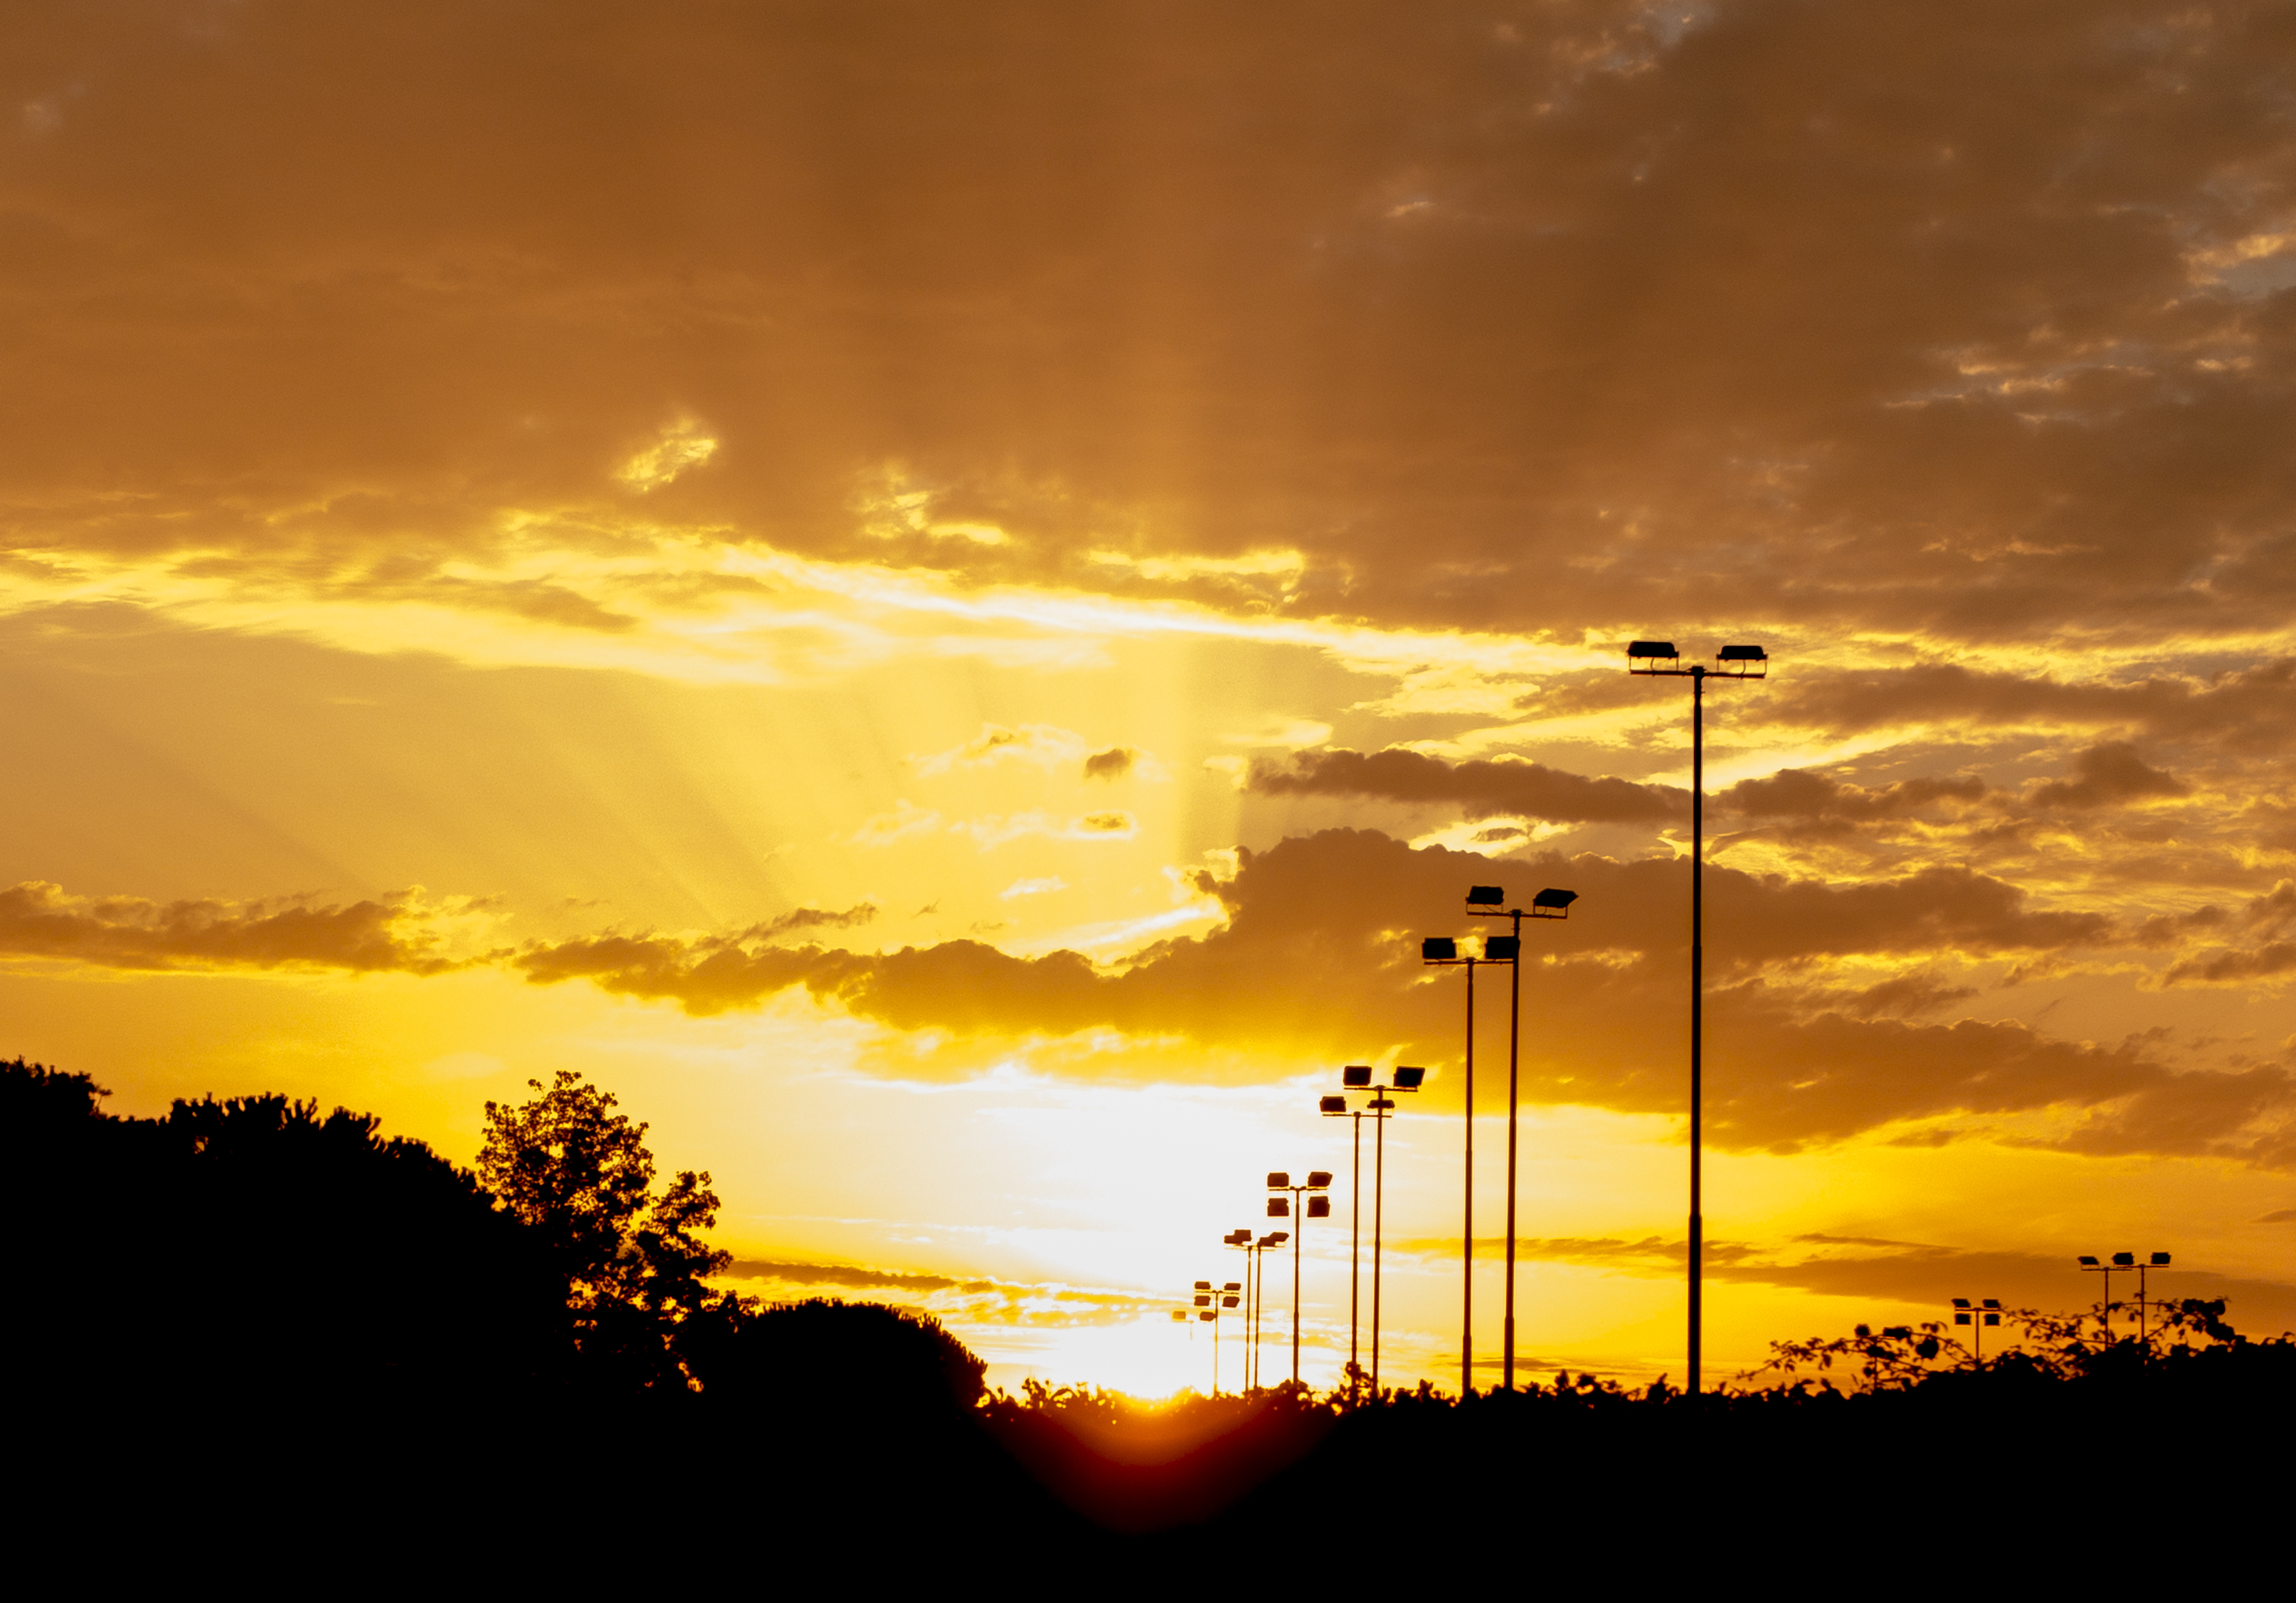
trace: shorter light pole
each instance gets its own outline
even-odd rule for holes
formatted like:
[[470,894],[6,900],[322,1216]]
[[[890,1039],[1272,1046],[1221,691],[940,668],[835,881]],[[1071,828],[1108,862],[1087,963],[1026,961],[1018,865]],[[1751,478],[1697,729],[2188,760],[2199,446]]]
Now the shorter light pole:
[[2138,1321],[2140,1344],[2145,1340],[2145,1313],[2147,1292],[2146,1274],[2150,1267],[2169,1268],[2172,1261],[2170,1253],[2155,1251],[2149,1255],[2149,1263],[2137,1265],[2137,1272],[2139,1275]]
[[1383,1126],[1397,1107],[1391,1092],[1416,1092],[1422,1088],[1426,1072],[1424,1067],[1398,1066],[1390,1071],[1390,1084],[1374,1084],[1374,1068],[1366,1065],[1349,1065],[1342,1069],[1343,1087],[1368,1091],[1373,1094],[1365,1110],[1375,1117],[1374,1281],[1370,1377],[1374,1401],[1379,1397],[1380,1344],[1382,1288],[1383,1202]]
[[2116,1272],[2136,1272],[2140,1279],[2136,1316],[2140,1343],[2144,1339],[2148,1269],[2153,1267],[2170,1268],[2173,1257],[2167,1252],[2152,1252],[2148,1262],[2140,1264],[2136,1254],[2129,1252],[2112,1253],[2107,1262],[2095,1255],[2081,1255],[2077,1259],[2081,1271],[2103,1274],[2105,1291],[2103,1321],[2110,1338],[2112,1316],[2117,1305],[2111,1298],[2111,1277]]
[[1264,1331],[1266,1252],[1279,1247],[1292,1238],[1287,1231],[1272,1231],[1259,1238],[1254,1244],[1258,1263],[1258,1289],[1251,1327],[1251,1368],[1254,1389],[1260,1389],[1263,1367],[1260,1345]]
[[1210,1280],[1194,1281],[1193,1303],[1200,1321],[1212,1323],[1213,1368],[1212,1396],[1219,1395],[1218,1374],[1219,1337],[1218,1321],[1222,1311],[1239,1308],[1242,1287],[1237,1282],[1227,1282],[1216,1288]]
[[1359,1292],[1360,1182],[1360,1129],[1363,1109],[1350,1109],[1345,1095],[1328,1095],[1319,1098],[1319,1113],[1325,1117],[1349,1117],[1353,1122],[1353,1165],[1351,1174],[1350,1275],[1350,1335],[1348,1368],[1348,1382],[1350,1399],[1355,1394],[1359,1372],[1357,1343]]
[[1256,1338],[1257,1281],[1254,1266],[1257,1252],[1252,1232],[1248,1227],[1240,1227],[1222,1238],[1222,1245],[1242,1251],[1246,1259],[1246,1277],[1242,1285],[1245,1352],[1243,1389],[1247,1394],[1256,1388]]
[[[1315,1171],[1308,1174],[1305,1185],[1292,1185],[1289,1172],[1269,1172],[1267,1178],[1268,1190],[1267,1216],[1274,1218],[1296,1218],[1303,1223],[1306,1218],[1329,1217],[1330,1200],[1326,1193],[1332,1177],[1329,1172]],[[1294,1280],[1292,1312],[1292,1383],[1295,1387],[1300,1384],[1300,1256],[1305,1232],[1302,1227],[1292,1239],[1294,1249]]]
[[1982,1365],[1982,1329],[1997,1328],[2001,1325],[2001,1303],[1996,1298],[1983,1299],[1981,1304],[1972,1305],[1971,1298],[1957,1297],[1951,1299],[1954,1311],[1953,1321],[1956,1326],[1970,1328],[1972,1333],[1975,1360]]

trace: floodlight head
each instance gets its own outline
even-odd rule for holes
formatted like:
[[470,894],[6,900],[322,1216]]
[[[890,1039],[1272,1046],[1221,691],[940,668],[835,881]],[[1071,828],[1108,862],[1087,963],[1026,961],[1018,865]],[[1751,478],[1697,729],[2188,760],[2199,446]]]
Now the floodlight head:
[[1421,1088],[1427,1072],[1424,1067],[1398,1066],[1392,1072],[1393,1089],[1399,1091],[1416,1091]]
[[1210,1294],[1207,1292],[1195,1296],[1193,1299],[1193,1305],[1200,1308],[1210,1306],[1212,1299]]
[[1982,1301],[1981,1307],[1989,1310],[1999,1310],[2002,1306],[1998,1298],[1987,1298]]
[[1533,899],[1531,912],[1533,917],[1567,919],[1570,905],[1578,899],[1578,892],[1548,887],[1538,892]]
[[1272,1218],[1290,1218],[1290,1200],[1289,1197],[1271,1196],[1267,1199],[1266,1216]]
[[1987,1313],[1982,1315],[1983,1322],[1986,1327],[1997,1328],[2000,1324],[2002,1315],[1998,1313]]
[[1211,1288],[1211,1283],[1208,1280],[1198,1280],[1193,1283],[1193,1289],[1199,1291],[1209,1291]]
[[1345,1096],[1327,1095],[1319,1099],[1319,1112],[1325,1116],[1344,1116],[1348,1111]]
[[1225,1282],[1222,1287],[1223,1291],[1232,1293],[1240,1293],[1243,1288],[1242,1282]]
[[1331,1215],[1331,1198],[1327,1196],[1312,1196],[1308,1198],[1308,1218],[1328,1218]]
[[2165,1252],[2153,1252],[2150,1257],[2150,1266],[2169,1266],[2171,1262],[2171,1255]]
[[1288,1172],[1268,1172],[1267,1178],[1267,1185],[1269,1190],[1280,1190],[1288,1189],[1291,1185],[1291,1180]]
[[1396,1108],[1397,1104],[1391,1098],[1384,1096],[1375,1096],[1367,1106],[1369,1110],[1379,1112],[1390,1111]]
[[1248,1228],[1240,1228],[1230,1232],[1223,1239],[1224,1244],[1232,1245],[1240,1245],[1250,1239],[1251,1232]]
[[1225,1309],[1234,1309],[1240,1306],[1241,1297],[1235,1295],[1224,1295],[1221,1299],[1221,1307]]
[[1372,1084],[1374,1071],[1370,1065],[1348,1065],[1342,1068],[1342,1085],[1349,1088],[1367,1088]]
[[1953,1321],[1956,1326],[1966,1327],[1972,1323],[1972,1315],[1967,1312],[1956,1312],[1953,1317]]
[[1306,1182],[1309,1190],[1320,1190],[1330,1187],[1333,1177],[1332,1172],[1321,1171],[1314,1171],[1309,1173]]
[[1291,1234],[1287,1231],[1273,1231],[1260,1239],[1259,1245],[1263,1247],[1278,1247],[1289,1241]]
[[1767,662],[1767,651],[1759,645],[1736,644],[1723,647],[1718,655],[1720,661]]
[[1470,909],[1503,906],[1505,899],[1503,887],[1495,886],[1476,886],[1471,887],[1466,896],[1466,904]]
[[1171,1319],[1177,1322],[1185,1322],[1189,1317],[1188,1310],[1175,1310],[1171,1312]]
[[2133,1252],[2119,1252],[2112,1255],[2112,1262],[2117,1266],[2123,1267],[2135,1266],[2136,1257]]
[[2086,1268],[2095,1268],[2100,1266],[2099,1259],[2095,1256],[2084,1255],[2078,1257],[2078,1264]]
[[1956,1297],[1951,1299],[1952,1305],[1956,1309],[1963,1310],[1969,1309],[1972,1305],[1971,1299],[1964,1297]]
[[1198,1315],[1199,1320],[1206,1322],[1217,1321],[1217,1310],[1212,1310],[1201,1313]]
[[1628,652],[1630,671],[1656,671],[1660,668],[1678,662],[1678,653],[1672,642],[1651,641],[1637,641],[1630,643]]
[[1457,944],[1455,939],[1447,937],[1429,937],[1422,940],[1423,961],[1431,963],[1455,962],[1458,960]]
[[1482,958],[1487,962],[1513,962],[1519,960],[1521,942],[1519,937],[1512,936],[1493,936],[1485,937],[1482,943]]

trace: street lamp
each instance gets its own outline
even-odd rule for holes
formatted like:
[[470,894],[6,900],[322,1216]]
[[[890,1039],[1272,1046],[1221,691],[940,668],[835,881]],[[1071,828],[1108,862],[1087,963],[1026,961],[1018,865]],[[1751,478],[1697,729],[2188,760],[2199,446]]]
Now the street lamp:
[[1970,1298],[1956,1297],[1951,1300],[1955,1311],[1953,1322],[1957,1327],[1967,1327],[1972,1329],[1976,1360],[1980,1365],[1982,1361],[1982,1329],[1997,1328],[2001,1325],[2001,1303],[1996,1298],[1983,1299],[1981,1304],[1973,1306]]
[[1348,1377],[1350,1396],[1354,1394],[1358,1370],[1359,1231],[1360,1220],[1360,1123],[1364,1115],[1361,1109],[1350,1109],[1345,1095],[1328,1095],[1319,1098],[1319,1113],[1325,1117],[1349,1116],[1353,1122],[1353,1158],[1351,1176],[1350,1264],[1350,1331]]
[[1253,1270],[1258,1250],[1250,1228],[1241,1227],[1222,1237],[1222,1245],[1242,1251],[1246,1259],[1246,1277],[1243,1285],[1243,1335],[1245,1345],[1243,1390],[1248,1394],[1256,1388],[1256,1343],[1257,1279]]
[[1537,893],[1529,910],[1506,908],[1503,887],[1472,887],[1468,894],[1466,912],[1472,916],[1503,917],[1513,920],[1512,936],[1487,938],[1484,944],[1487,957],[1496,944],[1511,968],[1508,1117],[1503,1387],[1512,1392],[1516,1345],[1514,1309],[1515,1293],[1520,997],[1520,944],[1523,918],[1565,920],[1578,893],[1548,887]]
[[[1288,1172],[1268,1172],[1266,1181],[1270,1193],[1266,1210],[1270,1218],[1322,1218],[1330,1216],[1330,1199],[1326,1194],[1332,1177],[1329,1172],[1315,1171],[1308,1174],[1305,1185],[1292,1185]],[[1292,1381],[1296,1387],[1300,1381],[1300,1255],[1305,1234],[1303,1227],[1292,1239],[1294,1249],[1294,1281],[1292,1303]]]
[[[1491,941],[1485,940],[1481,954],[1461,953],[1456,939],[1431,936],[1422,941],[1423,962],[1429,966],[1464,966],[1466,972],[1465,1046],[1464,1059],[1465,1119],[1464,1166],[1464,1190],[1463,1242],[1462,1396],[1472,1396],[1472,1299],[1474,1079],[1474,969],[1479,963],[1514,963],[1514,953],[1490,952]],[[1502,948],[1510,944],[1505,937],[1496,937]]]
[[1219,1318],[1222,1311],[1237,1309],[1242,1287],[1237,1282],[1227,1282],[1216,1288],[1210,1280],[1198,1280],[1193,1283],[1193,1304],[1200,1321],[1213,1323],[1213,1397],[1218,1396]]
[[2144,1311],[2148,1288],[2146,1281],[2147,1272],[2151,1267],[2170,1267],[2172,1255],[2165,1251],[2149,1254],[2149,1262],[2140,1264],[2133,1252],[2120,1252],[2111,1255],[2110,1262],[2101,1262],[2095,1255],[2082,1255],[2077,1260],[2083,1272],[2100,1272],[2104,1278],[2103,1324],[2109,1339],[2112,1313],[2117,1304],[2112,1302],[2110,1292],[2112,1275],[2116,1272],[2133,1272],[2139,1275],[2140,1284],[2136,1319],[2140,1342],[2144,1338]]
[[1257,1285],[1250,1328],[1251,1346],[1250,1365],[1253,1390],[1260,1389],[1262,1368],[1261,1339],[1264,1332],[1265,1299],[1265,1256],[1267,1250],[1279,1247],[1292,1239],[1287,1231],[1272,1231],[1259,1238],[1254,1244]]
[[[1423,1067],[1400,1066],[1392,1068],[1390,1084],[1375,1084],[1373,1067],[1351,1064],[1342,1069],[1343,1087],[1371,1092],[1371,1099],[1363,1110],[1375,1119],[1374,1285],[1371,1353],[1372,1394],[1375,1401],[1379,1394],[1380,1339],[1382,1285],[1383,1201],[1383,1125],[1397,1106],[1390,1092],[1417,1092],[1423,1086],[1426,1071]],[[1325,1099],[1325,1111],[1332,1100],[1341,1101],[1341,1111],[1346,1111],[1343,1099]]]
[[1762,646],[1738,644],[1723,647],[1713,668],[1699,663],[1685,667],[1672,642],[1640,641],[1629,644],[1629,672],[1648,676],[1688,676],[1693,688],[1693,859],[1690,971],[1690,1149],[1687,1285],[1688,1394],[1695,1397],[1701,1391],[1702,1292],[1702,697],[1708,679],[1730,680],[1766,678],[1768,660]]

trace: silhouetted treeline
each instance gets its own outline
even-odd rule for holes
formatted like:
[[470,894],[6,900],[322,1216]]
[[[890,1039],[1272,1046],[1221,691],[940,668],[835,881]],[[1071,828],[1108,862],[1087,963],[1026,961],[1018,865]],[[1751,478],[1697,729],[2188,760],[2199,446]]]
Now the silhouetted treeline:
[[2008,1560],[2126,1534],[2230,1556],[2278,1528],[2296,1420],[2296,1342],[2244,1340],[2218,1303],[2166,1304],[2145,1346],[2076,1321],[2021,1315],[2024,1347],[1977,1365],[1930,1327],[1778,1345],[1788,1384],[1697,1398],[1564,1375],[1513,1395],[1319,1396],[1293,1388],[1144,1408],[1103,1392],[1027,1386],[1020,1397],[984,1394],[982,1362],[929,1317],[868,1304],[758,1305],[705,1283],[722,1261],[698,1239],[717,1206],[706,1174],[679,1174],[657,1190],[651,1155],[608,1097],[566,1076],[519,1108],[488,1107],[488,1144],[475,1174],[357,1115],[274,1096],[177,1102],[162,1119],[109,1117],[91,1079],[20,1062],[0,1065],[0,1141],[13,1296],[4,1327],[12,1450],[39,1491],[18,1510],[54,1536],[101,1526],[112,1549],[202,1547],[286,1579],[316,1550],[363,1553],[364,1568],[596,1581],[631,1575],[852,1569],[926,1581],[972,1564],[1031,1593],[1112,1574],[1144,1583],[1200,1566],[1341,1582],[1481,1567],[1487,1549],[1536,1557],[1558,1581],[1606,1564],[1607,1585],[1688,1574],[1746,1554],[1797,1582],[1853,1582],[1893,1547],[1937,1561]]

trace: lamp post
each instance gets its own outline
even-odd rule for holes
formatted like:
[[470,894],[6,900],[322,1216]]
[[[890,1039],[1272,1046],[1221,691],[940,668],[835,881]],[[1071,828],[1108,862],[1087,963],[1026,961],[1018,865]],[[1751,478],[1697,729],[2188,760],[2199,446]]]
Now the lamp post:
[[2111,1335],[2111,1320],[2115,1305],[2111,1297],[2111,1278],[2114,1272],[2134,1272],[2139,1275],[2140,1286],[2136,1319],[2140,1342],[2144,1338],[2144,1310],[2147,1293],[2146,1273],[2150,1267],[2170,1267],[2172,1261],[2171,1254],[2162,1252],[2151,1253],[2148,1263],[2140,1264],[2133,1252],[2120,1252],[2111,1255],[2110,1261],[2103,1262],[2095,1255],[2080,1255],[2077,1262],[2083,1272],[2101,1273],[2103,1277],[2104,1292],[2103,1321],[2109,1339]]
[[1695,1397],[1701,1391],[1702,1306],[1702,697],[1707,681],[1766,678],[1768,660],[1763,647],[1740,644],[1723,647],[1713,668],[1699,663],[1685,667],[1672,642],[1640,641],[1629,644],[1629,673],[1646,675],[1689,677],[1693,685],[1693,866],[1691,903],[1690,1002],[1689,1219],[1688,1223],[1687,1393]]
[[1379,1394],[1380,1346],[1382,1283],[1383,1201],[1383,1125],[1397,1106],[1390,1092],[1415,1092],[1422,1088],[1426,1072],[1423,1067],[1398,1066],[1391,1069],[1391,1084],[1375,1084],[1372,1066],[1350,1065],[1342,1069],[1343,1085],[1349,1089],[1370,1091],[1372,1097],[1365,1110],[1375,1118],[1374,1280],[1371,1351],[1372,1394],[1375,1400]]
[[1218,1396],[1219,1316],[1223,1311],[1235,1309],[1239,1306],[1242,1287],[1237,1282],[1226,1282],[1216,1289],[1212,1282],[1207,1280],[1194,1281],[1193,1303],[1200,1321],[1213,1323],[1213,1397]]
[[1348,1377],[1350,1396],[1354,1394],[1358,1369],[1357,1333],[1358,1329],[1360,1203],[1360,1125],[1364,1112],[1349,1108],[1345,1095],[1328,1095],[1319,1098],[1319,1113],[1324,1117],[1349,1117],[1353,1124],[1353,1158],[1351,1177],[1350,1271],[1350,1329]]
[[1256,1262],[1257,1288],[1250,1326],[1250,1368],[1252,1390],[1261,1389],[1263,1370],[1261,1342],[1264,1332],[1266,1252],[1279,1247],[1292,1239],[1288,1231],[1273,1231],[1260,1237],[1253,1245]]
[[1245,1345],[1243,1389],[1248,1394],[1256,1388],[1256,1321],[1258,1284],[1254,1270],[1258,1249],[1251,1231],[1247,1227],[1240,1227],[1222,1238],[1222,1245],[1242,1251],[1246,1259],[1246,1276],[1243,1285],[1243,1335]]
[[1474,969],[1479,963],[1513,962],[1513,955],[1489,953],[1488,939],[1483,954],[1462,954],[1455,939],[1433,936],[1422,941],[1423,962],[1429,966],[1464,966],[1466,971],[1465,1006],[1465,1043],[1464,1059],[1465,1118],[1464,1161],[1463,1292],[1461,1360],[1463,1397],[1472,1395],[1472,1299],[1474,1079]]
[[[1269,1172],[1267,1176],[1268,1197],[1266,1212],[1270,1218],[1297,1218],[1303,1227],[1292,1238],[1294,1249],[1294,1282],[1292,1304],[1292,1383],[1296,1387],[1300,1384],[1300,1256],[1304,1238],[1304,1219],[1329,1217],[1331,1201],[1326,1194],[1332,1177],[1328,1171],[1309,1172],[1305,1184],[1293,1186],[1288,1172]],[[1279,1242],[1284,1238],[1280,1231],[1274,1239]]]
[[1505,917],[1513,920],[1511,936],[1487,937],[1483,945],[1488,959],[1496,944],[1512,969],[1508,1075],[1508,1112],[1503,1387],[1512,1392],[1516,1346],[1514,1309],[1517,1230],[1518,1081],[1520,1019],[1520,949],[1521,921],[1524,918],[1565,920],[1578,893],[1548,887],[1537,893],[1529,910],[1505,908],[1504,888],[1499,887],[1471,887],[1465,911],[1472,916]]
[[1997,1328],[2001,1325],[2001,1304],[1997,1298],[1985,1298],[1980,1304],[1973,1306],[1971,1298],[1956,1297],[1952,1299],[1955,1326],[1972,1329],[1975,1360],[1982,1365],[1982,1329]]

